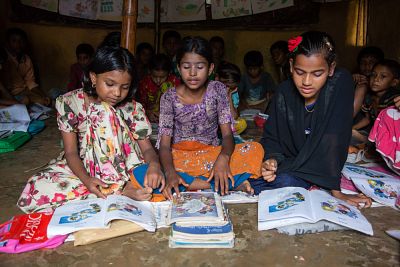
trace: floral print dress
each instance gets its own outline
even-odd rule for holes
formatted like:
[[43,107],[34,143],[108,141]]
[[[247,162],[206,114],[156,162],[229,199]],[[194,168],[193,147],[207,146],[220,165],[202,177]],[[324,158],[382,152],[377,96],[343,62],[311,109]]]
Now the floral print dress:
[[[68,93],[58,98],[56,103],[58,127],[60,131],[73,133],[77,134],[78,141],[79,155],[87,171],[91,177],[97,178],[110,185],[110,189],[117,194],[122,192],[123,187],[129,180],[132,169],[145,163],[137,141],[148,137],[151,133],[151,126],[145,115],[144,110],[140,104],[134,101],[125,103],[115,108],[104,102],[86,104],[85,95],[82,88]],[[26,213],[53,209],[70,201],[97,197],[88,191],[79,178],[69,168],[65,159],[48,166],[42,171],[30,178],[17,204]]]

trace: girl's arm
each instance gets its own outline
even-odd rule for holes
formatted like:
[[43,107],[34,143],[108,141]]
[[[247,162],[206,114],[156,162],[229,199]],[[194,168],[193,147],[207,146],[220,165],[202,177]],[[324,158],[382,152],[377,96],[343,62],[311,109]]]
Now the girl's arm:
[[352,129],[354,130],[358,130],[363,128],[369,125],[370,121],[370,117],[368,113],[367,114],[366,112],[365,117],[362,118],[359,122],[354,125],[353,125]]
[[171,149],[171,136],[163,135],[161,137],[159,151],[160,158],[163,169],[166,176],[166,183],[165,188],[162,193],[166,198],[171,200],[173,197],[172,192],[172,188],[179,195],[180,191],[179,190],[179,183],[187,187],[189,186],[183,179],[183,178],[178,175],[173,164]]
[[216,192],[220,191],[222,195],[228,194],[229,188],[229,184],[228,179],[231,179],[232,185],[234,187],[234,179],[229,166],[230,159],[235,147],[230,123],[220,125],[222,136],[222,148],[220,153],[214,164],[213,168],[209,177],[208,182],[213,178],[215,179],[215,190]]
[[165,180],[161,170],[159,159],[148,137],[144,139],[137,141],[139,146],[141,150],[146,163],[149,165],[144,181],[144,187],[150,187],[154,189],[159,188],[161,184],[160,192],[163,191],[165,184]]
[[233,91],[229,90],[228,92],[229,104],[232,117],[236,120],[238,117],[237,109],[234,107],[233,103],[232,94],[236,92],[238,90],[236,89],[232,90]]
[[358,82],[355,89],[354,105],[353,118],[356,116],[361,109],[363,102],[364,104],[365,97],[367,93],[368,89],[367,84],[366,82]]
[[77,134],[73,132],[67,132],[61,131],[62,136],[64,145],[65,156],[68,165],[74,174],[78,177],[91,193],[93,193],[98,197],[105,198],[105,195],[101,193],[97,186],[106,187],[108,186],[99,179],[91,177],[87,172],[82,161],[79,156],[78,147]]

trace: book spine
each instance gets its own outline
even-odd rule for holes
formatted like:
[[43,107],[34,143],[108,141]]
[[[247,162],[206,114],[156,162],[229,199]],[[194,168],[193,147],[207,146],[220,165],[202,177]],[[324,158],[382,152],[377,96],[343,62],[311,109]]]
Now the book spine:
[[185,227],[174,224],[172,226],[173,231],[190,234],[217,234],[228,233],[233,231],[231,223],[221,226],[201,226]]

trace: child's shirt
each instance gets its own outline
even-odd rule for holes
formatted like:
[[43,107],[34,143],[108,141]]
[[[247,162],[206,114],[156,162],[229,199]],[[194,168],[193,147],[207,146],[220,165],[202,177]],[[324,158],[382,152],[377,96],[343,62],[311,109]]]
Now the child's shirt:
[[220,125],[228,123],[232,123],[232,118],[230,110],[229,101],[226,87],[223,83],[216,81],[210,81],[201,103],[195,104],[184,104],[179,101],[176,91],[176,88],[172,88],[165,93],[161,98],[160,108],[159,135],[158,145],[162,135],[171,136],[173,144],[183,141],[197,141],[204,144],[218,146],[219,142],[217,131]]
[[370,126],[372,126],[380,111],[390,106],[394,105],[394,98],[395,98],[400,95],[400,89],[396,88],[390,88],[383,94],[379,100],[377,106],[374,102],[372,96],[368,94],[365,98],[364,102],[362,106],[361,111],[365,114],[369,114],[370,118]]
[[140,81],[138,91],[139,98],[139,102],[142,104],[146,111],[152,111],[157,112],[159,111],[160,99],[161,95],[165,93],[169,89],[177,86],[180,84],[180,80],[173,74],[169,74],[167,80],[159,86],[152,81],[151,74],[147,75]]
[[[99,137],[99,140],[84,140],[88,130],[88,120],[90,120],[90,125],[95,128],[101,127],[104,121],[109,121],[113,120],[113,113],[100,112],[103,109],[97,108],[94,104],[89,111],[85,104],[85,95],[82,89],[78,89],[67,93],[57,98],[56,103],[58,130],[65,132],[73,132],[77,134],[78,138],[78,145],[80,158],[84,160],[87,150],[90,146],[83,144],[88,143],[97,144],[97,148],[104,143],[111,146],[116,142]],[[117,149],[121,152],[126,152],[126,154],[132,154],[132,162],[124,163],[128,168],[128,165],[134,166],[142,163],[140,148],[135,140],[145,139],[151,135],[151,125],[145,115],[144,110],[140,103],[134,101],[130,102],[129,101],[114,108],[131,132],[134,140],[126,140],[122,142],[123,146]],[[105,136],[115,136],[116,139],[121,138],[125,138],[120,132],[122,125],[114,123],[112,129],[103,128],[100,132]],[[107,149],[104,151],[112,151],[115,149]],[[92,133],[89,138],[94,138]]]
[[84,71],[81,65],[77,63],[71,65],[70,72],[70,77],[69,82],[67,85],[67,90],[70,91],[77,89],[83,88],[83,85]]
[[30,90],[38,86],[35,80],[33,64],[29,56],[25,54],[20,61],[14,56],[8,52],[8,59],[5,65],[5,72],[7,73],[6,78],[7,79],[6,83],[8,91],[13,95],[17,95],[21,93],[27,89]]
[[267,92],[269,93],[273,93],[275,89],[275,84],[270,74],[266,72],[263,72],[258,82],[253,84],[250,78],[247,73],[243,75],[242,76],[241,82],[239,88],[240,92],[245,95],[247,100],[252,102],[257,101],[259,101],[266,98]]

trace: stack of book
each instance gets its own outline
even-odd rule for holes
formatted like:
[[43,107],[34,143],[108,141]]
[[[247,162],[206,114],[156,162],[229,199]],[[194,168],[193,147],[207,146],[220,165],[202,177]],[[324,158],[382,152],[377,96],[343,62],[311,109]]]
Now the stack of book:
[[171,206],[167,219],[168,223],[172,225],[169,241],[170,248],[232,248],[234,245],[234,236],[232,224],[229,219],[227,211],[224,207],[220,198],[216,193],[210,192],[183,192],[179,197],[175,197]]

